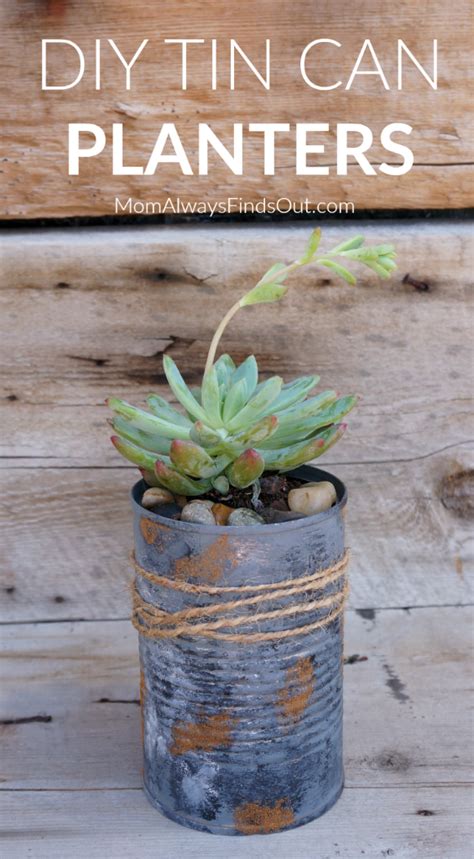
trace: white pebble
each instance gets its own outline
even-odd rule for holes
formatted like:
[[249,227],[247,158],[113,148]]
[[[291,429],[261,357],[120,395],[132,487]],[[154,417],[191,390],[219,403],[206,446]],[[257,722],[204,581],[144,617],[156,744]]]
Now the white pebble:
[[323,481],[316,483],[308,483],[300,487],[290,490],[288,497],[288,506],[292,511],[303,514],[307,516],[316,514],[324,511],[330,508],[337,500],[337,495],[333,484],[328,481]]
[[248,508],[236,508],[229,516],[227,523],[228,526],[250,526],[264,524],[264,520],[260,515]]
[[146,509],[151,509],[156,506],[170,503],[174,501],[174,497],[168,490],[157,487],[151,487],[144,492],[141,503]]
[[[214,516],[207,501],[196,500],[185,505],[181,512],[181,520],[184,521],[200,524],[216,524]],[[212,507],[212,502],[209,503]]]

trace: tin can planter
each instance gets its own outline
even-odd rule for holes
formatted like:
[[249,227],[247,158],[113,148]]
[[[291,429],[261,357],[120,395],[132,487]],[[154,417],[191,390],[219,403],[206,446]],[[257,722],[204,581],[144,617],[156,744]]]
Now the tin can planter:
[[343,788],[342,721],[343,604],[345,593],[345,570],[343,509],[347,494],[340,480],[321,470],[306,465],[290,475],[307,481],[330,480],[336,488],[338,503],[323,513],[282,523],[248,527],[207,526],[172,520],[140,507],[145,484],[137,483],[132,492],[135,523],[136,594],[134,622],[139,631],[145,793],[152,804],[168,817],[187,827],[223,835],[271,833],[299,826],[323,814],[335,803]]

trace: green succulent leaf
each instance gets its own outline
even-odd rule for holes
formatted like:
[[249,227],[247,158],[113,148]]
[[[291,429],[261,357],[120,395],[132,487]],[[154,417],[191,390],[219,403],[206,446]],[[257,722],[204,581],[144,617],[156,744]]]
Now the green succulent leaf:
[[207,472],[212,473],[214,466],[214,461],[203,448],[191,441],[174,440],[171,444],[170,451],[170,457],[173,464],[180,472],[193,477],[199,478],[208,476]]
[[151,452],[160,454],[169,455],[171,440],[160,436],[147,433],[135,428],[129,421],[117,415],[112,421],[112,426],[114,430],[121,438],[131,442],[139,447]]
[[[111,441],[124,458],[138,466],[149,471],[153,472],[156,460],[156,455],[141,448],[136,445],[117,436],[112,436]],[[163,461],[169,461],[167,456],[162,456]]]
[[221,414],[221,405],[218,376],[214,365],[211,369],[204,374],[201,390],[201,398],[202,406],[205,411],[207,418],[207,423],[213,428],[218,428],[223,426]]
[[258,367],[257,362],[254,356],[250,355],[238,367],[233,374],[232,379],[232,384],[235,384],[242,379],[244,379],[246,383],[247,399],[249,399],[253,394],[257,386],[258,380]]
[[354,275],[347,269],[338,263],[331,259],[319,259],[318,262],[322,265],[332,270],[333,270],[349,284],[354,286],[356,283],[356,279]]
[[324,408],[326,408],[337,400],[337,393],[332,390],[327,390],[298,404],[277,413],[279,421],[279,430],[287,429],[291,429],[296,426],[298,422],[304,419],[318,414]]
[[227,495],[229,491],[230,485],[228,479],[225,475],[222,474],[217,477],[212,479],[212,485],[214,489],[222,495]]
[[149,394],[146,401],[150,409],[157,417],[174,424],[190,428],[192,422],[191,422],[189,418],[176,410],[163,398],[156,394]]
[[169,385],[175,396],[191,416],[196,420],[202,420],[206,422],[207,415],[204,409],[198,402],[189,389],[175,363],[169,355],[164,355],[163,360],[163,367]]
[[286,277],[288,267],[281,263],[275,263],[266,273],[253,289],[246,293],[239,302],[241,307],[259,303],[269,303],[281,299],[287,292],[289,286],[283,285],[283,281]]
[[377,260],[380,256],[394,254],[394,246],[389,244],[370,247],[358,247],[344,250],[343,252],[339,252],[341,255],[354,260],[364,262]]
[[251,426],[232,436],[230,441],[247,447],[250,445],[254,446],[271,437],[275,432],[278,426],[278,418],[274,415],[270,415],[261,419]]
[[211,485],[210,480],[194,480],[179,473],[172,465],[169,465],[161,458],[155,462],[155,472],[160,484],[175,494],[192,497],[201,495],[208,491]]
[[316,438],[298,443],[279,450],[266,450],[260,451],[264,458],[265,462],[265,468],[271,470],[288,470],[294,468],[322,455],[330,446],[340,439],[346,428],[345,423],[332,427],[322,432]]
[[319,382],[319,376],[316,375],[312,376],[302,377],[282,386],[281,392],[271,405],[271,410],[273,414],[284,410],[292,406],[305,399],[307,395]]
[[365,239],[363,235],[358,235],[353,238],[346,241],[342,243],[331,249],[330,254],[335,255],[348,251],[359,248],[364,244]]
[[222,354],[214,364],[218,380],[219,386],[223,388],[225,392],[228,388],[233,374],[235,372],[236,366],[231,356],[227,354]]
[[155,473],[151,471],[147,471],[147,470],[143,468],[139,468],[143,478],[148,485],[152,487],[156,487],[165,488],[160,482],[157,477]]
[[237,488],[243,489],[255,482],[261,475],[265,467],[265,461],[262,455],[256,449],[247,449],[227,468],[226,475],[231,485]]
[[301,257],[299,261],[299,265],[305,265],[311,262],[319,246],[321,238],[321,229],[317,227],[311,234],[306,247],[305,251]]
[[133,406],[118,398],[112,397],[105,402],[116,414],[121,416],[128,420],[134,427],[148,433],[159,435],[165,438],[176,438],[185,439],[189,437],[189,430],[183,426],[169,422],[149,413],[144,410]]
[[190,439],[204,448],[209,448],[214,447],[220,444],[222,440],[222,438],[218,431],[209,427],[201,421],[195,422],[190,431]]
[[282,379],[278,376],[274,376],[266,381],[248,402],[230,421],[226,422],[227,429],[231,431],[241,431],[249,424],[255,423],[259,418],[265,415],[265,413],[279,394],[282,386]]
[[318,412],[315,416],[311,416],[300,420],[289,426],[278,429],[268,441],[261,442],[264,448],[280,448],[292,443],[308,438],[323,427],[326,427],[339,422],[355,405],[357,401],[357,396],[347,396],[337,400],[328,409],[324,409]]
[[223,417],[224,425],[228,426],[229,422],[242,410],[248,401],[247,388],[246,379],[242,378],[232,385],[226,397],[223,407]]

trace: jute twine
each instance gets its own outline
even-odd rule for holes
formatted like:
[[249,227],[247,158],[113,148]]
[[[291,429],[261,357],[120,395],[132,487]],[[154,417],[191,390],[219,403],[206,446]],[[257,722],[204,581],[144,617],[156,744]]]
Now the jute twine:
[[[342,613],[348,592],[348,585],[346,577],[349,556],[347,550],[341,559],[331,566],[300,577],[269,583],[236,587],[221,587],[195,584],[168,578],[145,569],[139,565],[133,554],[131,558],[136,573],[156,586],[177,590],[187,594],[223,596],[236,593],[240,598],[204,606],[197,606],[174,612],[168,612],[144,600],[138,590],[136,579],[133,590],[133,606],[132,623],[140,634],[152,639],[178,638],[182,636],[199,637],[243,643],[259,642],[284,639],[306,634],[327,626]],[[221,630],[247,626],[258,626],[261,621],[288,618],[326,609],[326,614],[317,620],[307,624],[276,630],[248,632],[225,632]],[[233,615],[234,610],[244,607],[259,606],[277,599],[296,597],[301,595],[305,597],[278,609]],[[314,595],[334,583],[338,583],[337,589],[328,595],[318,597]],[[216,619],[214,615],[225,615]]]

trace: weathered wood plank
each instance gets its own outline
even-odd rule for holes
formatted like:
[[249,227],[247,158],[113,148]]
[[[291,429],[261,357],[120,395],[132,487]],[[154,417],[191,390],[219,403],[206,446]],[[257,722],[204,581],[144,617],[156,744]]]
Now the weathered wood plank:
[[[2,796],[5,818],[4,834],[9,857],[25,856],[29,848],[35,857],[92,856],[135,856],[138,842],[141,856],[155,856],[158,837],[162,856],[222,856],[223,841],[188,832],[164,820],[149,807],[139,788],[141,782],[136,635],[128,622],[10,626],[4,629],[5,651],[2,720],[25,720],[2,726],[4,774]],[[346,654],[368,658],[345,666],[345,736],[346,790],[336,807],[319,821],[292,833],[249,841],[225,840],[225,851],[240,858],[250,849],[254,856],[314,856],[314,838],[318,843],[318,855],[354,858],[354,848],[370,857],[385,855],[465,859],[470,817],[467,783],[472,773],[469,760],[470,722],[465,705],[469,672],[470,610],[465,608],[382,611],[369,618],[348,611],[346,630]],[[35,716],[51,716],[51,721],[34,721]]]
[[[376,17],[370,7],[359,0],[343,13],[328,0],[319,4],[316,23],[313,8],[302,0],[286,0],[276,5],[270,0],[260,0],[257,12],[252,0],[239,2],[238,14],[222,0],[211,4],[186,0],[178,4],[104,0],[98,8],[87,3],[71,0],[57,12],[57,6],[24,0],[12,6],[4,0],[0,6],[4,36],[1,89],[5,115],[5,193],[1,216],[8,218],[112,214],[115,196],[162,201],[180,196],[184,201],[228,200],[229,195],[253,202],[287,197],[296,201],[353,201],[358,208],[456,208],[472,205],[474,195],[468,163],[472,131],[466,104],[470,74],[468,34],[471,9],[468,0],[462,0],[448,11],[442,1],[417,3],[400,0],[395,13],[389,0],[378,2]],[[99,123],[110,138],[112,122],[123,122],[127,164],[145,166],[162,122],[175,121],[196,172],[196,129],[199,121],[206,121],[230,145],[233,122],[289,122],[292,132],[281,136],[275,177],[263,175],[261,135],[248,135],[244,176],[234,176],[220,160],[211,157],[210,176],[183,176],[174,165],[163,165],[157,177],[112,176],[110,151],[87,161],[79,177],[67,176],[67,124],[74,121]],[[411,122],[414,129],[410,139],[416,166],[405,177],[365,176],[357,165],[350,166],[348,176],[335,175],[335,123],[341,121],[366,123],[375,134],[369,160],[378,165],[387,157],[378,141],[381,129],[390,122]],[[78,87],[64,91],[41,92],[39,43],[41,38],[68,38],[80,44],[86,55],[86,75]],[[328,177],[295,176],[294,124],[318,121],[331,125],[323,162],[331,166]],[[257,65],[261,67],[265,38],[272,40],[273,74],[270,91],[265,90],[243,63],[238,64],[236,91],[229,92],[229,38],[235,38]],[[439,39],[440,86],[435,92],[409,62],[402,92],[397,91],[396,59],[397,39],[401,37],[429,72],[432,66],[432,39]],[[308,73],[323,75],[325,82],[343,81],[339,89],[319,93],[304,84],[299,72],[299,57],[305,45],[323,35],[341,42],[342,49],[326,48],[321,62],[309,62]],[[350,92],[344,89],[365,38],[370,37],[390,85],[388,93],[378,76],[359,76]],[[197,38],[206,39],[206,45],[191,46],[189,88],[182,93],[177,47],[163,45],[164,38]],[[126,92],[123,66],[105,41],[112,37],[125,57],[131,58],[145,37],[151,41],[133,69],[131,90]],[[70,49],[53,56],[50,68],[68,82],[77,72],[77,55]],[[102,90],[96,92],[92,66],[95,38],[103,39]],[[218,78],[216,91],[210,89],[210,38],[218,38]]]
[[[152,387],[163,391],[162,355],[165,350],[177,359],[190,382],[198,379],[212,332],[225,307],[276,258],[299,253],[309,228],[304,225],[278,228],[191,228],[106,230],[69,232],[15,233],[4,238],[2,307],[3,333],[0,343],[6,445],[1,453],[30,458],[54,457],[54,464],[115,464],[118,460],[103,431],[105,413],[104,398],[112,392],[139,401]],[[395,240],[399,251],[400,271],[389,284],[378,285],[363,272],[359,287],[333,286],[333,275],[306,270],[283,303],[243,312],[234,322],[225,343],[237,359],[256,348],[262,371],[291,375],[318,369],[324,386],[360,392],[362,400],[344,444],[337,449],[342,461],[372,461],[426,455],[438,448],[471,438],[465,377],[470,373],[470,316],[466,300],[472,275],[472,249],[469,224],[405,224],[359,226],[371,241]],[[329,226],[325,232],[328,244],[348,236],[347,226]],[[403,280],[408,273],[429,287],[425,292]]]
[[[471,859],[470,838],[471,793],[467,787],[442,789],[428,788],[382,791],[375,789],[345,790],[337,805],[322,818],[300,829],[276,835],[246,837],[245,841],[184,830],[161,816],[149,805],[141,791],[88,791],[76,793],[49,792],[45,793],[6,793],[4,801],[4,812],[7,823],[4,829],[4,840],[10,859],[21,859],[30,854],[37,859],[81,859],[85,856],[95,859],[115,856],[136,859],[138,848],[140,859],[170,859],[178,856],[182,859],[222,859],[223,855],[236,859],[245,859],[251,851],[252,859],[314,859],[315,843],[320,857],[350,859],[360,854],[370,859],[395,855],[408,859]],[[433,816],[423,814],[437,808]]]
[[[96,622],[12,625],[2,628],[5,654],[1,720],[27,719],[24,723],[2,725],[4,789],[43,789],[132,788],[141,786],[141,755],[139,731],[137,635],[128,620],[105,623]],[[345,742],[346,784],[350,788],[448,785],[468,782],[472,775],[469,752],[470,716],[464,705],[469,685],[469,644],[472,615],[470,607],[375,611],[372,617],[347,612],[345,654],[368,658],[345,667]],[[52,716],[49,722],[34,720],[38,716]],[[456,731],[449,730],[456,712]]]
[[[4,596],[1,615],[6,620],[127,617],[129,610],[129,553],[132,543],[132,525],[128,494],[136,473],[133,468],[80,469],[32,468],[25,461],[25,467],[1,469],[2,501],[0,513],[3,547],[0,569]],[[355,465],[325,464],[346,482],[350,496],[347,511],[347,541],[352,551],[350,605],[359,608],[465,603],[472,601],[472,529],[469,513],[473,469],[472,446],[459,446],[426,458],[396,462]],[[454,473],[459,475],[458,495],[453,497],[449,480]]]
[[[255,859],[314,859],[316,843],[319,857],[351,859],[360,854],[369,859],[392,856],[408,859],[471,859],[470,838],[471,791],[465,787],[452,788],[412,788],[408,790],[346,789],[335,807],[320,819],[302,828],[277,835],[249,836],[242,840],[209,835],[184,829],[159,815],[148,803],[140,790],[20,793],[6,792],[3,802],[5,821],[3,840],[10,859],[22,859],[26,856],[42,859],[81,859],[85,856],[96,859],[120,856],[124,859],[143,859],[200,859],[204,856],[210,859],[245,859],[250,855]],[[434,815],[424,814],[436,808]]]
[[[187,228],[16,232],[4,237],[1,358],[3,368],[4,482],[5,586],[17,588],[7,599],[6,617],[19,620],[54,617],[124,617],[128,610],[126,587],[130,528],[127,489],[133,479],[108,441],[104,397],[112,392],[140,402],[151,387],[163,390],[161,358],[165,349],[175,356],[190,381],[200,373],[211,333],[223,308],[281,253],[296,255],[307,234],[307,225],[290,227],[228,228]],[[322,461],[348,482],[351,499],[348,512],[349,542],[354,551],[352,601],[358,607],[464,602],[471,598],[467,578],[470,555],[468,520],[473,467],[468,440],[472,434],[467,384],[470,373],[470,317],[466,301],[472,274],[469,224],[404,224],[362,225],[370,241],[396,240],[400,256],[400,272],[390,283],[378,286],[364,276],[358,288],[332,287],[332,277],[306,273],[284,303],[243,313],[234,323],[226,344],[238,359],[256,347],[263,371],[294,375],[318,368],[325,386],[358,391],[363,396],[346,439]],[[349,234],[346,226],[327,226],[327,242],[337,242]],[[461,498],[452,499],[448,478],[460,473]],[[430,287],[423,292],[402,280],[407,272]]]

